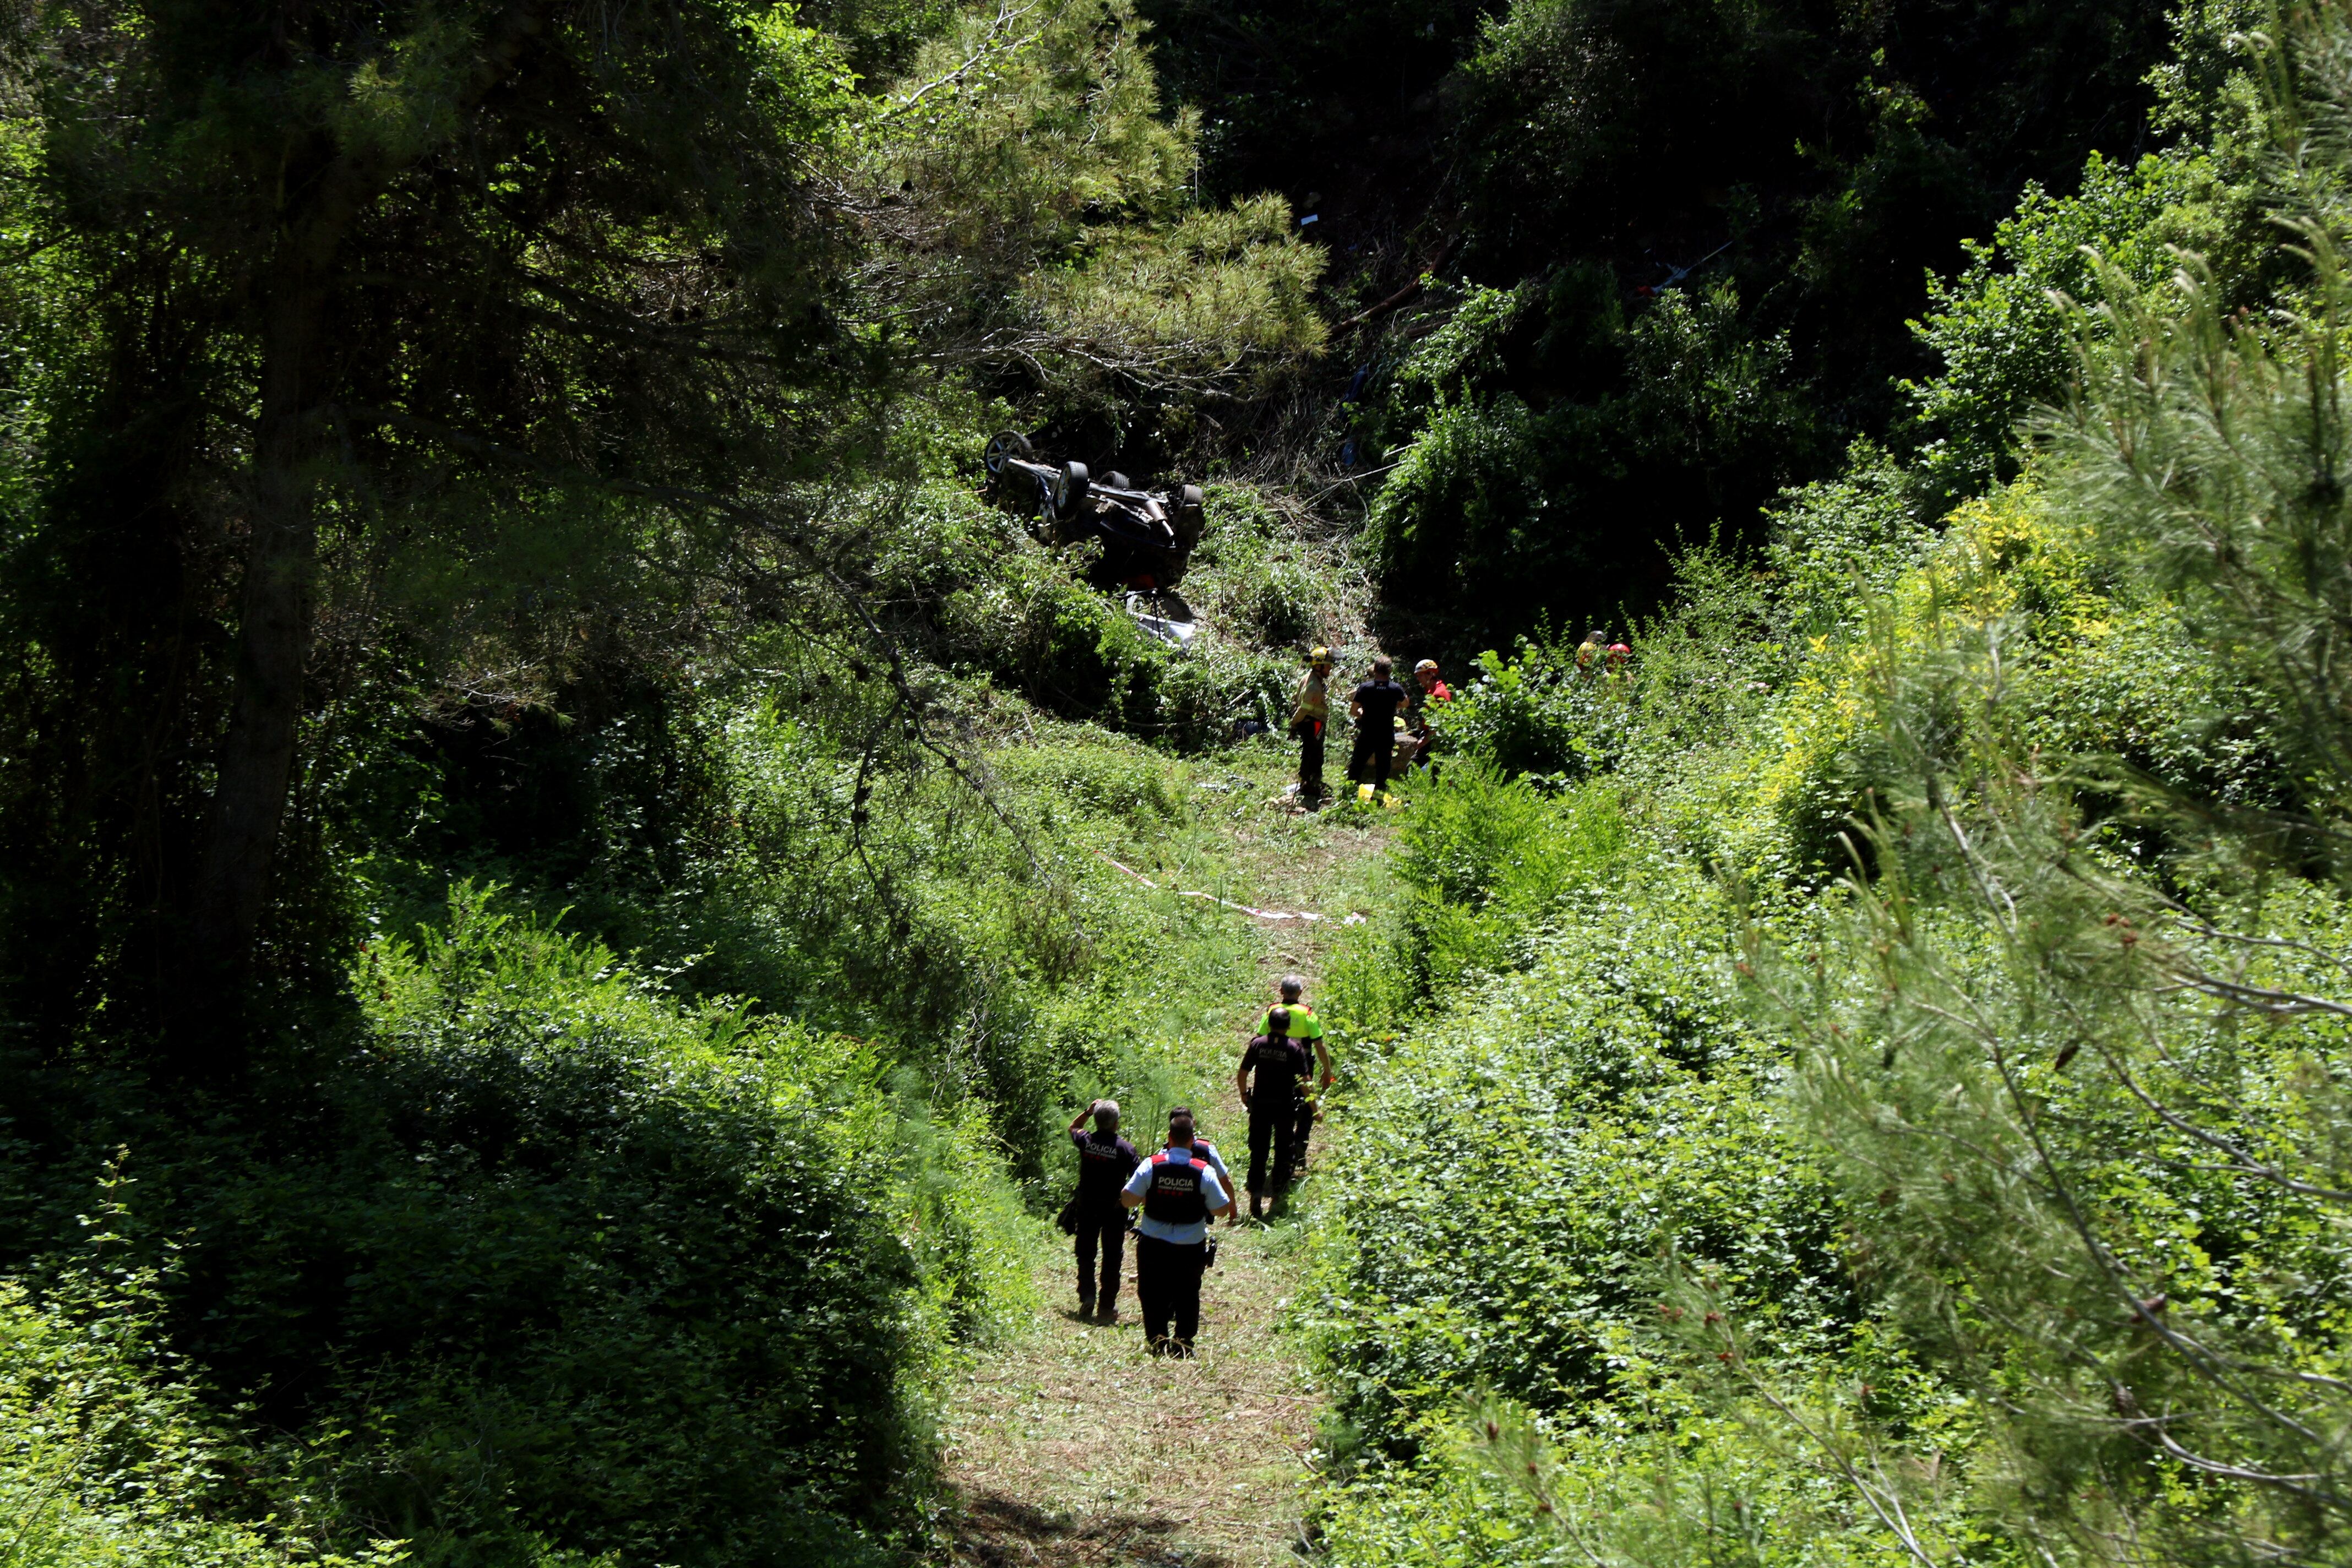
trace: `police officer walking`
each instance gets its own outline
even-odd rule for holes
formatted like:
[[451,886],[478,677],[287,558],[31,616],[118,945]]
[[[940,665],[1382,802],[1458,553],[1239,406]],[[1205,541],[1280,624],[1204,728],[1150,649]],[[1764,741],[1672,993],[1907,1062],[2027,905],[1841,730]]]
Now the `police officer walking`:
[[[1118,1198],[1120,1189],[1139,1163],[1139,1155],[1129,1141],[1118,1133],[1121,1112],[1115,1100],[1098,1100],[1072,1121],[1067,1131],[1080,1156],[1078,1186],[1073,1207],[1080,1316],[1097,1313],[1105,1323],[1117,1321],[1116,1304],[1128,1226],[1127,1216]],[[1093,1129],[1083,1130],[1090,1118]]]
[[1137,1242],[1137,1287],[1148,1342],[1153,1354],[1191,1357],[1198,1327],[1200,1289],[1206,1262],[1208,1221],[1215,1215],[1231,1213],[1234,1203],[1208,1163],[1193,1157],[1193,1118],[1181,1107],[1171,1114],[1167,1147],[1137,1167],[1122,1189],[1119,1201],[1126,1208],[1141,1208]]
[[1278,1005],[1266,1014],[1266,1031],[1251,1038],[1236,1071],[1236,1090],[1249,1111],[1249,1165],[1246,1182],[1252,1219],[1263,1218],[1261,1205],[1270,1190],[1276,1214],[1284,1207],[1294,1167],[1299,1082],[1308,1069],[1305,1046],[1290,1037],[1292,1012]]
[[[1290,1011],[1290,1037],[1313,1052],[1319,1073],[1301,1082],[1289,1179],[1295,1182],[1307,1168],[1308,1145],[1317,1116],[1319,1095],[1311,1079],[1319,1076],[1319,1089],[1328,1089],[1335,1080],[1324,1027],[1312,1006],[1304,1000],[1304,977],[1295,973],[1285,975],[1279,984],[1279,1003]],[[1257,1020],[1255,1034],[1263,1035],[1269,1033],[1271,1008]]]

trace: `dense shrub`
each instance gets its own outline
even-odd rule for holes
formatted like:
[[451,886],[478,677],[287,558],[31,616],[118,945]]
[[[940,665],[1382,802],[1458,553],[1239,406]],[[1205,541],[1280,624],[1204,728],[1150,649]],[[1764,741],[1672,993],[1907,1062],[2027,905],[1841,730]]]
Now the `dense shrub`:
[[2184,247],[2219,269],[2234,304],[2259,296],[2270,263],[2252,189],[2231,182],[2212,157],[2184,151],[2119,164],[2092,153],[2074,195],[2060,196],[2030,184],[1990,242],[1968,242],[1968,268],[1931,285],[1931,307],[1914,329],[1937,356],[1939,374],[1923,384],[1905,384],[1915,403],[1920,479],[1948,500],[1979,492],[2018,473],[2017,428],[2038,406],[2061,402],[2076,370],[2076,338],[2100,329],[2090,310],[2107,290],[2106,268],[2137,288],[2168,281]]
[[[1523,1411],[1561,1445],[1556,1457],[1534,1448],[1546,1486],[1622,1496],[1651,1486],[1611,1472],[1659,1459],[1649,1431],[1721,1487],[1736,1474],[1751,1493],[1776,1484],[1700,1402],[1673,1389],[1683,1353],[1659,1327],[1677,1263],[1719,1273],[1728,1303],[1762,1319],[1771,1354],[1798,1363],[1834,1363],[1870,1332],[1842,1262],[1843,1219],[1813,1155],[1775,1117],[1779,1053],[1742,1023],[1724,973],[1737,919],[1721,892],[1700,876],[1589,831],[1567,842],[1525,832],[1507,879],[1541,851],[1580,859],[1585,891],[1556,909],[1523,968],[1499,980],[1440,974],[1440,1012],[1376,1056],[1352,1104],[1355,1159],[1330,1176],[1316,1228],[1317,1293],[1307,1315],[1331,1375],[1345,1487],[1328,1500],[1324,1530],[1342,1563],[1542,1561],[1549,1533],[1528,1522],[1528,1477],[1486,1460],[1496,1440],[1460,1426],[1465,1398],[1503,1401],[1487,1431],[1524,1429]],[[1467,868],[1491,863],[1485,829],[1457,814],[1448,832],[1420,823],[1411,854]],[[1355,1022],[1364,993],[1337,986],[1333,1007]],[[1709,1532],[1682,1531],[1693,1550]]]
[[1632,690],[1630,671],[1612,668],[1604,655],[1580,659],[1565,642],[1521,639],[1509,659],[1489,651],[1480,656],[1477,677],[1460,687],[1454,702],[1433,711],[1443,746],[1461,749],[1508,773],[1537,776],[1556,786],[1614,766],[1626,740]]
[[[1948,448],[1906,468],[1858,446],[1845,479],[1786,496],[1760,560],[1685,555],[1683,603],[1639,635],[1615,763],[1565,798],[1608,793],[1621,809],[1618,846],[1495,960],[1496,889],[1578,858],[1571,817],[1502,807],[1466,820],[1422,797],[1395,872],[1409,892],[1394,930],[1360,934],[1331,994],[1335,1023],[1367,1037],[1355,1104],[1386,1159],[1339,1175],[1318,1225],[1314,1321],[1339,1396],[1324,1537],[1338,1563],[2191,1564],[2347,1561],[2345,1245],[2345,823],[2347,680],[2335,652],[2352,560],[2352,513],[2335,472],[2345,438],[2339,148],[2300,139],[2352,100],[2345,13],[2335,7],[2290,21],[2272,83],[2297,161],[2272,172],[2318,265],[2260,314],[2192,264],[2151,287],[2152,250],[2096,268],[2060,240],[2116,217],[2133,246],[2210,216],[2159,167],[2095,179],[2078,207],[2032,195],[2007,244],[2020,272],[1971,271],[1947,337],[1948,413],[2005,465],[2009,410],[2055,364],[2081,384],[2019,479],[1948,509]],[[2104,300],[2082,353],[2054,362],[2024,321],[2064,314],[2032,283],[2068,266]],[[1454,776],[1490,791],[1475,761],[1517,733],[1489,718]],[[1451,964],[1381,987],[1418,940]]]
[[[261,1495],[284,1498],[328,1541],[397,1537],[425,1564],[524,1565],[557,1550],[698,1564],[839,1562],[879,1550],[901,1528],[929,1456],[917,1400],[935,1361],[1024,1288],[1007,1262],[1019,1205],[1001,1176],[963,1158],[961,1128],[940,1135],[892,1097],[887,1060],[856,1042],[755,1019],[720,1003],[683,1008],[604,950],[505,916],[487,896],[461,889],[443,930],[372,949],[359,982],[366,1016],[318,1067],[261,1085],[236,1121],[145,1115],[122,1225],[137,1243],[174,1237],[180,1261],[165,1295],[175,1340],[215,1385],[247,1394],[262,1426],[287,1434],[262,1459]],[[69,1168],[16,1173],[19,1184],[70,1204]]]
[[37,1295],[16,1280],[0,1279],[0,1518],[8,1531],[0,1547],[10,1568],[284,1568],[298,1562],[331,1568],[396,1563],[399,1551],[369,1545],[352,1554],[315,1553],[281,1521],[256,1521],[241,1489],[253,1463],[184,1377],[187,1368],[165,1348],[154,1274],[123,1266],[121,1237],[98,1229]]

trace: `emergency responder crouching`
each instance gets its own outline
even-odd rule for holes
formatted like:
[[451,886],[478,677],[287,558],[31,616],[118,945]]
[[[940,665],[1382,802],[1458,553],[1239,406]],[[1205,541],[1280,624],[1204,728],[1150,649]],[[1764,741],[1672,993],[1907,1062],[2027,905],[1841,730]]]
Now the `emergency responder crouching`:
[[1438,708],[1452,701],[1454,695],[1443,679],[1435,660],[1423,658],[1414,668],[1412,683],[1407,689],[1405,735],[1397,742],[1393,767],[1399,773],[1412,766],[1428,766],[1436,738],[1433,721]]
[[1244,1050],[1236,1075],[1237,1094],[1248,1109],[1250,1161],[1246,1179],[1252,1219],[1263,1218],[1262,1204],[1270,1192],[1276,1215],[1284,1209],[1294,1166],[1300,1080],[1308,1069],[1305,1047],[1290,1037],[1292,1013],[1279,1005],[1266,1014],[1267,1030],[1253,1037]]
[[1126,1207],[1142,1209],[1137,1237],[1137,1289],[1151,1353],[1191,1357],[1198,1327],[1200,1289],[1206,1262],[1208,1221],[1215,1215],[1232,1213],[1234,1204],[1211,1166],[1192,1157],[1193,1120],[1189,1110],[1181,1107],[1171,1112],[1167,1147],[1139,1165],[1121,1191],[1120,1201]]
[[[1081,1317],[1098,1312],[1101,1322],[1117,1321],[1116,1307],[1129,1219],[1119,1201],[1120,1189],[1139,1163],[1139,1155],[1130,1142],[1118,1133],[1121,1110],[1115,1100],[1097,1100],[1069,1125],[1069,1135],[1080,1156],[1079,1177],[1074,1209],[1078,1309]],[[1090,1118],[1094,1127],[1084,1130]]]

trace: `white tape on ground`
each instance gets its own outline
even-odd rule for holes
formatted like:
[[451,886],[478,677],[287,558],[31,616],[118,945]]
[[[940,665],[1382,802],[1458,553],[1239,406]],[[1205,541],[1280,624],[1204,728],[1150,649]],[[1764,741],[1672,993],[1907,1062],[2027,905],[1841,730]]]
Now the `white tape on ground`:
[[[1319,913],[1305,911],[1286,911],[1262,910],[1223,899],[1204,891],[1173,889],[1174,896],[1201,900],[1260,919],[1274,921],[1319,921],[1327,918]],[[1160,890],[1159,885],[1149,878],[1097,849],[1091,851],[1109,864],[1153,890]],[[1346,923],[1360,923],[1360,917],[1350,915]]]

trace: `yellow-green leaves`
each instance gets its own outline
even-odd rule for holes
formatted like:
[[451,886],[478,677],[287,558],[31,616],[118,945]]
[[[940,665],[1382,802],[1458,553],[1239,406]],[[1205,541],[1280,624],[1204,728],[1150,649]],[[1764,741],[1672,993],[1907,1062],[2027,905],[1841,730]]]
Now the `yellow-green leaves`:
[[753,91],[796,132],[814,142],[837,147],[849,135],[858,108],[857,77],[844,58],[838,40],[819,29],[799,25],[793,5],[778,4],[742,7],[740,24],[757,58]]
[[402,166],[447,141],[457,130],[461,103],[474,72],[477,42],[471,29],[426,7],[415,26],[384,54],[365,59],[349,73],[348,85],[327,119],[343,150],[384,166]]

